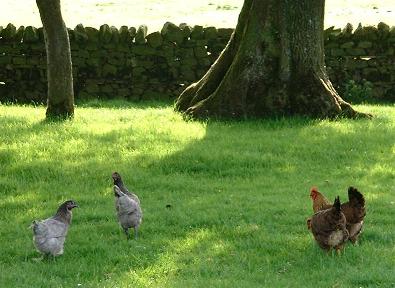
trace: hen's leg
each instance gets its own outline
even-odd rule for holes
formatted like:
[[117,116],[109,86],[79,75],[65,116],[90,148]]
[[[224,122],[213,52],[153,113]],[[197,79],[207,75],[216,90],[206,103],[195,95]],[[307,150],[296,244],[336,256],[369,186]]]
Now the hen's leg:
[[362,230],[362,225],[361,228],[355,233],[353,234],[355,235],[350,235],[349,240],[353,243],[351,244],[356,244],[357,241]]
[[56,257],[50,253],[46,253],[42,255],[41,258],[35,258],[39,261],[55,261]]
[[46,259],[45,254],[41,255],[41,256],[36,258],[32,258],[32,260],[36,262],[43,261]]
[[342,249],[343,251],[344,244],[341,244],[334,247],[335,251],[336,249],[336,254],[339,255],[341,255]]
[[354,235],[354,236],[349,238],[349,239],[352,243],[353,244],[355,245],[358,239],[358,235],[360,234],[358,234]]
[[127,240],[130,240],[130,234],[128,228],[124,228],[124,231],[127,237]]
[[135,239],[136,241],[138,238],[138,227],[134,227]]

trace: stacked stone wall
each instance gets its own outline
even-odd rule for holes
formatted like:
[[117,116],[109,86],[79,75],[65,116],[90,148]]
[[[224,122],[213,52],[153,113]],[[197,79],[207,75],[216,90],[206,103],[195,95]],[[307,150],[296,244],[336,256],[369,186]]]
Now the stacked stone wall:
[[[123,26],[119,28],[102,25],[99,29],[78,25],[73,29],[69,29],[73,67],[76,100],[123,98],[134,101],[148,99],[164,100],[175,99],[186,86],[200,78],[215,61],[231,36],[234,29],[196,26],[192,27],[185,24],[177,25],[167,22],[160,31],[147,34],[147,27],[143,25],[137,28]],[[354,30],[349,24],[343,29],[330,28],[325,30],[326,65],[331,78],[337,89],[342,92],[350,81],[368,81],[372,83],[372,92],[375,99],[394,101],[395,93],[395,27],[391,28],[382,22],[376,27],[359,27]],[[30,26],[17,28],[9,23],[6,27],[0,27],[0,101],[8,101],[24,103],[34,102],[39,103],[46,102],[46,58],[43,29]]]

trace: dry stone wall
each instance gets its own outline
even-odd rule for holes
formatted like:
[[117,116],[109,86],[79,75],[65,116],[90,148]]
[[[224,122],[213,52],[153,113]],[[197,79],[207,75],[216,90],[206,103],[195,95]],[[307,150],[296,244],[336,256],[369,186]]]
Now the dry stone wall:
[[[102,25],[99,29],[78,25],[73,29],[69,29],[72,57],[76,100],[124,98],[130,100],[156,99],[160,100],[176,98],[185,86],[199,79],[214,62],[230,38],[234,29],[196,26],[192,27],[186,24],[176,25],[167,21],[160,32],[147,33],[148,28],[143,25],[137,28],[123,26],[119,28]],[[395,27],[391,28],[381,22],[377,27],[359,27],[354,30],[349,24],[343,29],[328,28],[325,32],[326,63],[331,79],[340,92],[344,89],[346,83],[351,80],[358,82],[364,79],[372,82],[374,97],[395,102]],[[0,27],[0,101],[9,101],[25,103],[34,102],[46,102],[46,58],[43,29],[30,26],[17,28],[9,23],[6,27]]]

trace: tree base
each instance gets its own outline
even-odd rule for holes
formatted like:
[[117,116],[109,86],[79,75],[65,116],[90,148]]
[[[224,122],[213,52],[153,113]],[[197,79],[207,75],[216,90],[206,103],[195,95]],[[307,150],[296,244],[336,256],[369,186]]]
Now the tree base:
[[[243,91],[238,90],[236,94],[231,92],[234,90],[233,83],[228,81],[217,83],[218,80],[211,76],[214,71],[209,71],[200,81],[191,85],[184,90],[176,102],[176,110],[183,113],[188,117],[193,119],[224,118],[242,119],[251,118],[261,118],[281,116],[289,116],[298,115],[322,119],[327,118],[334,119],[339,118],[362,119],[370,119],[373,115],[356,111],[352,106],[341,98],[337,93],[330,82],[325,76],[317,76],[317,73],[311,72],[311,77],[301,79],[291,82],[285,82],[274,85],[267,83],[267,86],[272,85],[269,90],[263,87],[252,89],[250,88]],[[214,91],[208,87],[218,87]],[[265,86],[263,80],[261,85]],[[217,68],[216,73],[219,72]]]
[[52,120],[58,121],[70,119],[72,119],[74,115],[74,106],[72,106],[62,103],[55,105],[48,105],[46,112],[46,118],[49,120],[54,121]]
[[292,2],[281,0],[245,0],[236,29],[224,50],[216,61],[202,79],[186,88],[176,101],[175,109],[193,118],[234,118],[239,119],[299,115],[315,118],[371,118],[371,115],[356,111],[340,97],[332,85],[327,75],[324,64],[323,27],[324,1],[312,1]]
[[359,111],[354,110],[350,104],[346,102],[343,102],[341,106],[342,108],[342,109],[341,113],[336,117],[340,118],[359,119],[372,119],[373,117],[373,115],[369,113],[357,112]]

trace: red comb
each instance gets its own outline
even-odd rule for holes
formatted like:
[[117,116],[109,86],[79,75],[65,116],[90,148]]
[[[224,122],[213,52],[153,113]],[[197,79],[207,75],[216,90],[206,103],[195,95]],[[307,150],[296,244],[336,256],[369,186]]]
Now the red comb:
[[318,188],[315,186],[313,186],[310,191],[313,192],[318,192]]

